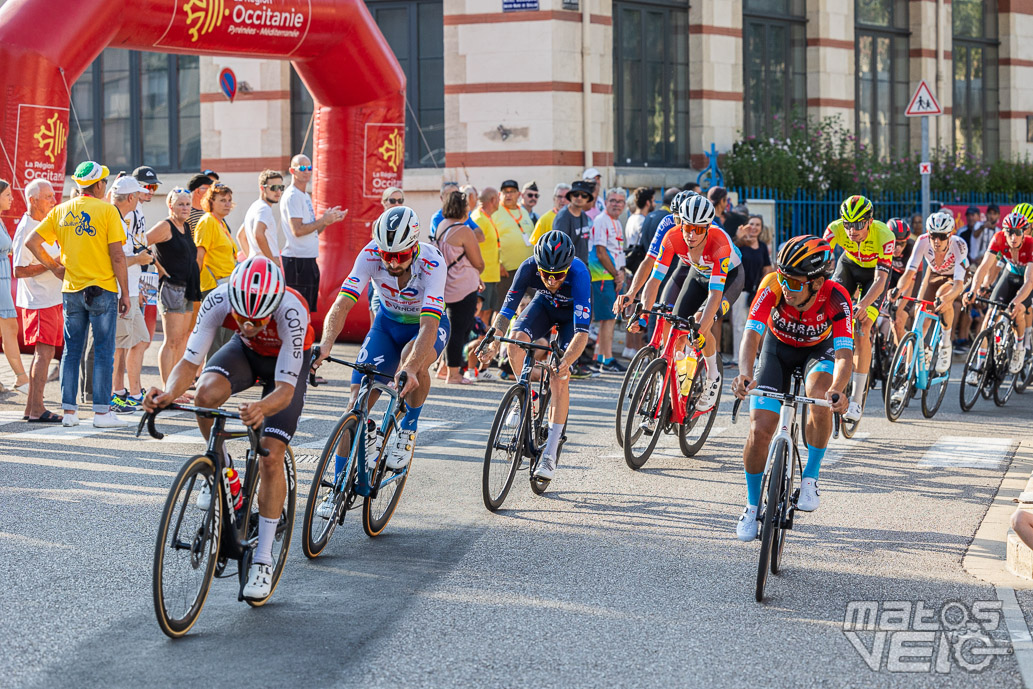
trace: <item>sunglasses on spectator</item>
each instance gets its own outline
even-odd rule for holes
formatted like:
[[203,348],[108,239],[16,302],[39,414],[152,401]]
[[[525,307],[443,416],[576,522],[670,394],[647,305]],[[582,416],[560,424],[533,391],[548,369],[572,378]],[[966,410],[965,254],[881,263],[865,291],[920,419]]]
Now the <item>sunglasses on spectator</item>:
[[945,241],[949,238],[949,234],[945,233],[929,233],[930,239],[940,241]]
[[688,232],[693,235],[703,235],[707,233],[710,227],[710,224],[699,225],[684,223],[680,225],[683,230]]
[[777,280],[784,289],[795,293],[800,291],[811,282],[809,280],[791,277],[779,272],[777,274]]
[[284,184],[275,184],[271,185],[263,185],[263,187],[275,192],[278,191],[282,191],[286,188]]
[[390,205],[400,205],[404,204],[404,198],[390,197],[385,201]]
[[548,271],[539,267],[539,273],[543,280],[551,280],[558,281],[564,279],[567,274],[568,270],[556,271]]
[[183,193],[187,194],[192,193],[188,189],[182,188],[175,188],[171,191],[178,194]]
[[144,184],[143,187],[150,192],[156,192],[160,185],[156,184]]
[[300,166],[297,166],[295,169],[302,172],[309,172],[313,170],[313,166],[311,165],[304,165]]
[[380,250],[380,257],[385,262],[400,264],[409,261],[413,256],[415,252],[415,247],[399,252],[389,252]]
[[271,315],[261,319],[248,319],[234,312],[231,312],[234,319],[240,327],[260,328],[266,326],[271,319]]
[[586,199],[591,197],[587,194],[588,193],[583,192],[571,192],[570,196],[574,198],[584,198]]
[[846,230],[860,230],[864,229],[869,221],[868,219],[859,221],[851,222],[844,221],[843,225]]
[[527,197],[532,199],[536,199],[539,198],[539,193],[535,192],[524,192]]

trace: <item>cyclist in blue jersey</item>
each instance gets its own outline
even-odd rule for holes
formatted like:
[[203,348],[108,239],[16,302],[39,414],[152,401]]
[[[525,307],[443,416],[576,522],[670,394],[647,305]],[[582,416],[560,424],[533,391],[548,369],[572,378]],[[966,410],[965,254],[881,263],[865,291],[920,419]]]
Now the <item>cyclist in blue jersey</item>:
[[[587,344],[591,315],[591,280],[588,267],[574,256],[574,246],[569,236],[563,232],[552,230],[541,237],[535,245],[533,256],[522,263],[518,268],[502,309],[488,333],[492,336],[507,332],[520,300],[528,289],[535,291],[535,295],[513,325],[514,339],[529,342],[548,336],[554,325],[558,331],[557,345],[565,352],[550,379],[551,400],[548,441],[534,475],[538,478],[552,480],[556,469],[556,456],[568,413],[570,368],[576,362]],[[525,353],[518,345],[508,345],[508,355],[514,374],[522,369]],[[497,354],[498,342],[493,340],[482,353],[481,360],[487,362]],[[507,424],[515,424],[517,420],[507,420]]]
[[[372,283],[381,305],[357,358],[358,363],[373,361],[381,373],[390,374],[405,372],[408,380],[400,393],[410,408],[387,449],[387,467],[396,471],[406,467],[413,454],[419,416],[431,386],[430,366],[440,355],[448,339],[449,324],[445,315],[443,294],[448,266],[439,251],[431,244],[419,242],[419,221],[415,211],[405,205],[387,209],[374,224],[372,241],[363,248],[325,320],[319,355],[312,363],[316,367],[329,355],[350,311],[368,284]],[[353,402],[363,375],[355,370],[351,376]],[[337,455],[339,472],[349,458]]]

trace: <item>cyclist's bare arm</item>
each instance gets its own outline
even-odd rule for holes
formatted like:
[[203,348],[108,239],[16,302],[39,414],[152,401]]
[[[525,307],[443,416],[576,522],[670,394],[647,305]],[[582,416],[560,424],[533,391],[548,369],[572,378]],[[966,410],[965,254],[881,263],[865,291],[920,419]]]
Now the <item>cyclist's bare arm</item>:
[[756,381],[751,378],[755,362],[762,340],[763,334],[747,327],[744,331],[739,354],[739,374],[733,381],[733,392],[738,399],[745,399],[747,391],[756,386]]
[[830,387],[830,392],[834,391],[839,393],[843,402],[842,409],[836,409],[836,411],[845,411],[848,404],[844,392],[850,380],[853,370],[853,350],[848,348],[840,348],[835,350],[835,359],[832,383]]
[[896,288],[898,298],[910,296],[917,270],[913,269],[909,270],[906,270],[899,280]]
[[313,366],[317,367],[331,352],[333,344],[342,330],[348,315],[357,302],[342,292],[337,298],[325,318],[322,336],[320,343],[320,357],[312,362]]
[[570,367],[576,362],[583,352],[588,342],[588,333],[584,332],[577,332],[573,337],[562,357],[557,368],[557,372],[563,381],[568,377]]
[[1033,262],[1025,267],[1024,277],[1024,281],[1013,300],[1013,304],[1021,304],[1033,291]]
[[418,376],[426,376],[428,369],[437,357],[434,347],[435,340],[438,336],[440,321],[436,317],[424,315],[420,319],[420,328],[408,356],[399,368],[399,373],[404,372],[408,375],[405,387],[399,393],[405,395],[416,388],[419,384]]
[[990,272],[991,265],[996,262],[996,256],[988,252],[983,257],[972,278],[970,295],[973,296],[984,287]]
[[616,314],[635,298],[650,276],[656,260],[654,257],[647,255],[640,264],[635,273],[631,284],[624,295],[619,295],[614,306],[614,313]]

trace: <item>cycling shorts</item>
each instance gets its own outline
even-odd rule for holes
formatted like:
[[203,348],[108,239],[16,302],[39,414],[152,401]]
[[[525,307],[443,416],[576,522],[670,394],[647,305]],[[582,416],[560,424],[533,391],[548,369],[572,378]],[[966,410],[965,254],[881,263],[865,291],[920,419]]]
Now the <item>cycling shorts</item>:
[[[232,394],[237,394],[254,386],[256,381],[262,385],[262,396],[268,396],[276,387],[277,357],[260,355],[244,344],[238,332],[208,360],[202,373],[215,373],[223,376],[230,382]],[[296,430],[304,402],[311,356],[310,350],[304,350],[301,370],[305,375],[299,375],[292,399],[285,408],[265,419],[262,435],[273,437],[286,443],[290,442]]]
[[662,290],[661,302],[668,306],[673,307],[684,284],[686,278],[690,271],[690,267],[681,262],[676,256],[674,260],[678,262],[677,267],[667,273],[661,286]]
[[[682,318],[687,318],[695,314],[706,301],[710,294],[710,288],[709,277],[692,268],[679,294],[674,306],[674,314]],[[739,265],[727,273],[721,308],[716,311],[714,322],[729,311],[736,300],[740,297],[745,281],[745,274]]]
[[[420,323],[403,323],[391,317],[386,309],[379,309],[369,332],[363,342],[356,360],[359,363],[373,362],[380,373],[391,376],[396,373],[402,352],[406,345],[418,336],[420,328]],[[450,325],[446,315],[442,315],[437,327],[437,335],[434,341],[434,352],[438,357],[446,346],[450,331]],[[365,375],[354,369],[350,380],[353,385],[359,385]]]
[[559,308],[548,301],[543,294],[538,293],[531,301],[513,324],[513,332],[521,332],[527,335],[532,342],[540,338],[547,339],[552,327],[556,326],[558,335],[557,344],[561,350],[566,350],[574,335],[574,325],[573,308]]
[[[991,300],[1011,303],[1024,283],[1024,275],[1018,275],[1009,270],[1002,270],[991,295]],[[1033,292],[1022,303],[1026,308],[1030,307],[1033,302]]]
[[[754,368],[754,377],[758,389],[778,393],[789,393],[793,372],[800,367],[805,371],[805,377],[815,372],[833,374],[835,357],[834,338],[830,337],[814,345],[803,347],[797,347],[784,343],[774,336],[769,328],[764,337],[762,348]],[[770,398],[750,396],[750,409],[761,409],[779,413],[782,402]]]
[[952,276],[935,273],[930,272],[924,282],[924,286],[918,298],[924,301],[935,301],[937,293],[943,285],[949,285],[952,281]]
[[[845,253],[840,256],[832,279],[844,287],[854,304],[870,290],[876,279],[878,267],[861,267]],[[868,307],[867,312],[872,321],[876,320],[885,296],[886,288],[881,295]]]

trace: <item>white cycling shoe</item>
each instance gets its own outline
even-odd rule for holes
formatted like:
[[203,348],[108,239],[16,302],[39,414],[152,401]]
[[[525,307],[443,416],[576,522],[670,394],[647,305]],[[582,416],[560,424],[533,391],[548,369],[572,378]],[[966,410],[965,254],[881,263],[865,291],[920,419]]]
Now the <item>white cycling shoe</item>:
[[248,580],[243,589],[242,594],[244,598],[255,600],[261,600],[266,598],[271,594],[272,586],[272,566],[253,562],[250,566]]
[[952,362],[953,352],[948,340],[944,339],[949,343],[945,346],[941,345],[938,351],[935,363],[934,370],[937,373],[942,374],[950,368]]
[[716,379],[708,381],[707,386],[698,399],[696,406],[697,411],[701,412],[705,412],[709,411],[713,408],[720,390],[722,381],[720,377]]
[[211,486],[206,481],[202,481],[201,486],[196,499],[195,504],[198,509],[205,512],[208,510],[211,504]]
[[1015,347],[1013,351],[1011,359],[1009,363],[1009,374],[1018,374],[1022,369],[1026,354],[1025,348]]
[[537,478],[544,480],[552,480],[555,474],[557,463],[554,456],[543,453],[533,475]]
[[965,378],[965,383],[968,385],[975,386],[979,384],[980,372],[975,370],[970,370]]
[[842,419],[853,423],[859,421],[862,415],[862,408],[860,403],[855,401],[851,401],[848,406],[848,410],[842,414]]
[[321,503],[317,507],[315,511],[315,515],[325,520],[328,520],[332,518],[334,513],[334,493],[331,489],[327,494]]
[[386,466],[393,471],[399,471],[405,468],[411,460],[415,447],[416,431],[410,431],[401,429],[397,429],[394,434],[387,449],[386,458]]
[[819,507],[820,499],[820,493],[818,489],[816,479],[810,478],[803,478],[801,485],[799,494],[796,505],[797,509],[804,512],[813,512]]
[[736,533],[739,540],[747,542],[757,539],[758,531],[758,523],[757,518],[758,506],[747,506],[744,510],[738,522],[736,529]]

